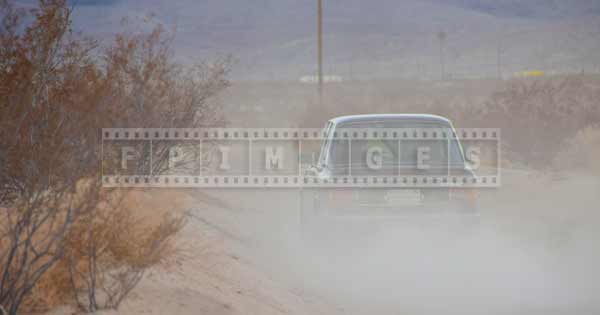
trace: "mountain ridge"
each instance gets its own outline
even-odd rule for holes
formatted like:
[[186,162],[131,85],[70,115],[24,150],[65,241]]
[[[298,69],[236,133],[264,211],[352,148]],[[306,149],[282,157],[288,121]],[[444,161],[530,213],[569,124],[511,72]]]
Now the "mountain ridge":
[[[577,71],[577,66],[597,67],[597,58],[587,52],[600,50],[600,32],[594,32],[600,12],[600,1],[588,0],[559,1],[555,0],[377,0],[366,2],[362,0],[324,0],[325,57],[327,72],[345,76],[392,76],[434,78],[439,76],[439,43],[436,34],[442,30],[448,35],[443,44],[448,71],[453,77],[484,76],[498,76],[497,51],[502,50],[503,73],[510,73],[533,68],[548,71]],[[175,51],[184,60],[210,57],[216,54],[231,54],[240,60],[234,70],[234,76],[242,78],[271,79],[293,79],[315,72],[314,60],[316,53],[316,1],[296,0],[257,0],[253,1],[229,0],[184,0],[169,2],[165,0],[109,0],[110,6],[101,1],[87,0],[76,9],[75,24],[84,31],[107,38],[119,30],[119,21],[124,16],[142,17],[151,12],[169,29],[176,29]]]

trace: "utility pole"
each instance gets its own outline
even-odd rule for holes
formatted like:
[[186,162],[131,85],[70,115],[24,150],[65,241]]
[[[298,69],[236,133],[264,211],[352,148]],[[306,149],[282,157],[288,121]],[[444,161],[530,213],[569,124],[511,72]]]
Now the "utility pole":
[[[497,76],[499,80],[503,80],[503,71],[504,54],[506,51],[506,43],[510,41],[509,40],[508,34],[503,34],[502,32],[498,34],[497,43],[496,59],[497,67]],[[506,25],[504,25],[503,30],[507,29],[509,27]]]
[[318,81],[319,103],[321,107],[323,104],[323,15],[322,0],[318,0],[318,41]]
[[502,61],[501,59],[502,55],[502,40],[500,39],[498,40],[497,51],[497,74],[498,80],[502,80],[502,65],[501,67]]
[[441,72],[440,74],[442,82],[445,78],[445,69],[444,50],[444,46],[447,35],[444,31],[438,31],[437,36],[439,41],[440,59]]

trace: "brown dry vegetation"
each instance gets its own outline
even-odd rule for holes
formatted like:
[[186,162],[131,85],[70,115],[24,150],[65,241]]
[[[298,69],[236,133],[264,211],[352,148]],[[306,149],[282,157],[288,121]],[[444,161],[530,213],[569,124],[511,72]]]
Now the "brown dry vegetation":
[[[517,80],[510,82],[492,96],[476,114],[474,118],[481,117],[481,121],[494,126],[502,128],[502,135],[506,154],[509,159],[525,166],[546,169],[552,167],[557,154],[566,148],[569,140],[582,130],[600,124],[600,107],[596,104],[600,98],[600,94],[598,88],[590,86],[581,76],[563,78],[528,81]],[[482,125],[472,120],[471,124],[477,126]]]
[[60,303],[76,304],[84,311],[94,311],[103,307],[116,308],[143,276],[147,269],[168,260],[174,251],[173,238],[185,222],[182,216],[167,217],[151,224],[139,219],[116,192],[101,189],[99,181],[100,163],[99,148],[100,130],[104,127],[173,127],[221,126],[224,122],[218,108],[209,100],[227,86],[228,59],[185,68],[175,63],[169,48],[170,38],[159,25],[150,33],[122,33],[107,47],[102,47],[94,40],[71,32],[71,10],[64,0],[40,0],[36,8],[28,10],[17,8],[11,0],[0,0],[0,210],[0,306],[10,314],[28,310],[43,310]]
[[[583,129],[600,124],[600,80],[591,74],[567,76],[532,78],[517,78],[505,81],[489,80],[476,80],[437,82],[425,82],[393,80],[367,82],[357,81],[326,85],[322,106],[317,102],[315,86],[296,83],[237,83],[226,94],[227,103],[244,105],[244,112],[237,108],[229,108],[228,116],[234,125],[248,125],[256,124],[277,127],[297,126],[306,127],[322,127],[329,118],[344,115],[378,113],[422,113],[442,115],[451,119],[457,127],[468,128],[473,127],[502,128],[503,156],[511,165],[545,170],[552,167],[556,154],[566,149],[567,142]],[[252,122],[248,118],[248,112],[252,112]]]
[[568,140],[564,150],[559,153],[554,162],[554,166],[558,171],[567,169],[587,172],[591,171],[595,175],[600,177],[600,148],[600,128],[596,127],[588,127],[576,133],[576,136]]

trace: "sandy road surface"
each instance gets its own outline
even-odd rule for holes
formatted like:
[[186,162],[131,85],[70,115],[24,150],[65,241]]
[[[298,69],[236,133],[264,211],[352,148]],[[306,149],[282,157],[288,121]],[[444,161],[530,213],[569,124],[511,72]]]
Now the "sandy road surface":
[[500,189],[481,193],[482,223],[474,229],[434,225],[391,224],[379,225],[360,235],[345,234],[341,241],[345,246],[327,252],[313,251],[300,240],[297,225],[298,206],[297,193],[289,190],[191,191],[182,191],[175,198],[189,210],[192,218],[181,241],[186,251],[177,268],[168,272],[155,272],[141,284],[134,297],[120,311],[124,314],[439,314],[597,314],[600,309],[600,255],[597,244],[600,234],[599,196],[600,186],[595,178],[577,175],[562,177],[532,175],[526,172],[504,172],[504,186]]

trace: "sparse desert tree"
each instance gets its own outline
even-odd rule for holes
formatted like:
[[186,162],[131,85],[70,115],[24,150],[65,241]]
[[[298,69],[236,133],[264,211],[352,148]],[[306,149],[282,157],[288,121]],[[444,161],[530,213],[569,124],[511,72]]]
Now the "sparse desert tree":
[[[111,108],[112,115],[109,127],[132,127],[136,128],[151,127],[201,128],[220,127],[225,124],[224,117],[213,97],[229,86],[227,76],[232,62],[230,57],[221,58],[211,62],[200,62],[186,67],[175,62],[170,47],[172,37],[158,24],[150,33],[130,33],[126,31],[117,35],[113,44],[103,52],[103,57],[105,64],[106,86],[111,92],[105,100],[105,105]],[[164,173],[168,168],[167,160],[170,147],[164,146],[155,155],[153,162],[153,174]],[[139,167],[147,166],[140,162]],[[127,27],[126,20],[123,27]]]
[[[213,97],[229,85],[226,78],[231,58],[225,58],[212,63],[201,63],[187,68],[175,63],[169,46],[170,40],[162,27],[158,26],[150,33],[136,34],[124,33],[117,35],[114,43],[104,53],[106,82],[110,94],[107,102],[115,114],[109,121],[113,126],[134,127],[155,127],[204,128],[222,126],[225,122],[216,104],[212,102]],[[67,247],[70,251],[66,259],[75,298],[80,309],[91,312],[104,308],[116,309],[138,283],[149,268],[163,263],[173,255],[173,237],[182,227],[185,220],[181,217],[165,217],[158,226],[146,227],[132,216],[131,211],[118,202],[110,203],[104,198],[104,207],[90,212],[75,224]],[[165,146],[153,156],[153,175],[168,171],[169,146]]]
[[[82,180],[91,178],[97,171],[93,165],[97,165],[97,131],[93,127],[98,125],[97,107],[89,86],[95,83],[98,76],[87,54],[94,47],[92,42],[75,38],[69,28],[69,12],[62,1],[40,1],[39,8],[28,12],[16,9],[9,1],[1,1],[2,17],[0,39],[0,135],[0,302],[9,314],[16,314],[40,278],[63,257],[65,236],[71,225],[80,214],[90,210],[98,200],[98,182]],[[27,17],[34,21],[27,25],[22,24]]]
[[[186,68],[174,62],[165,32],[159,27],[149,34],[121,34],[103,55],[95,41],[71,32],[71,11],[65,0],[39,0],[36,9],[18,9],[11,0],[0,0],[0,306],[12,315],[37,299],[30,295],[44,276],[67,262],[88,263],[96,269],[71,269],[79,279],[98,279],[96,285],[117,285],[102,291],[111,296],[109,306],[116,307],[137,283],[146,269],[163,260],[150,258],[165,253],[162,248],[179,228],[181,221],[177,217],[154,229],[140,229],[135,220],[125,220],[129,209],[122,207],[111,210],[101,206],[116,192],[103,190],[100,186],[100,129],[107,127],[198,127],[222,125],[223,120],[218,108],[210,99],[227,86],[228,60]],[[128,230],[137,231],[135,248],[148,259],[143,262],[129,259],[120,260],[120,265],[105,265],[106,260],[88,257],[103,257],[96,232],[89,234],[76,234],[72,231],[102,231],[102,222],[115,222],[119,217],[130,224]],[[109,250],[113,254],[121,249],[124,236],[113,236]],[[101,281],[109,277],[117,282]],[[85,253],[76,250],[86,248]]]

